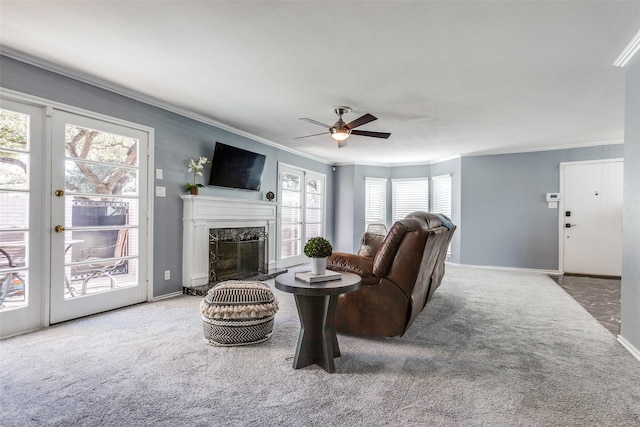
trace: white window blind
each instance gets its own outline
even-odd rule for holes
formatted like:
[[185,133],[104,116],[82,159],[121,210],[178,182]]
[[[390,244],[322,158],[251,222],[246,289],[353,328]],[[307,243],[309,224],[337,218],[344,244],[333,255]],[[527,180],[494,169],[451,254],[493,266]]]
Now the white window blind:
[[387,196],[386,192],[387,184],[387,179],[366,177],[365,180],[365,230],[369,224],[386,224],[386,204]]
[[[452,185],[451,174],[437,176],[432,178],[433,182],[433,213],[441,213],[451,218],[452,211],[451,213],[452,198],[451,194],[452,190]],[[448,245],[447,257],[451,255],[451,244]]]
[[428,178],[413,178],[411,179],[396,179],[392,180],[392,212],[393,222],[403,219],[406,215],[415,211],[429,211],[429,185]]
[[441,213],[450,218],[451,216],[451,189],[452,183],[450,174],[444,175],[433,177],[433,213]]

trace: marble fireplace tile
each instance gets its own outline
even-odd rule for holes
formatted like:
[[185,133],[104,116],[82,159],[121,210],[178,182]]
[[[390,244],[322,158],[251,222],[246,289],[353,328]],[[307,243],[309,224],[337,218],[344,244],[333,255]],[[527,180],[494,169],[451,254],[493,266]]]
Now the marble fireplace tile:
[[566,275],[550,275],[563,289],[579,303],[595,318],[612,333],[617,336],[620,331],[620,312],[621,280],[615,279]]

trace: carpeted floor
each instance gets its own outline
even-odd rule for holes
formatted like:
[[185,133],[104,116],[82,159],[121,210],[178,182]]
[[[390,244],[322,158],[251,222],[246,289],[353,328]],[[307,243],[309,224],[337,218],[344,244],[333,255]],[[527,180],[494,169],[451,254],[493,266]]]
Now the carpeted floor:
[[545,274],[486,270],[448,265],[444,283],[404,338],[370,339],[339,335],[342,356],[336,360],[336,374],[329,374],[317,366],[296,370],[291,368],[299,327],[293,296],[274,290],[281,303],[272,340],[253,346],[220,348],[204,345],[198,311],[199,297],[184,296],[136,306],[73,321],[38,332],[0,341],[0,424],[4,426],[260,426],[273,425],[296,426],[377,426],[381,425],[486,426],[640,426],[640,363],[599,323]]

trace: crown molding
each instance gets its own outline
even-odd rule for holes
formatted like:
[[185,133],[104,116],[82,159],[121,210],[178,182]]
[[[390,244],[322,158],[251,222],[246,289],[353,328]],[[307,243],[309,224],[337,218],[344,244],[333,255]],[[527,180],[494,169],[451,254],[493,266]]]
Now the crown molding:
[[640,30],[624,49],[616,59],[613,64],[614,66],[621,67],[625,67],[636,55],[640,49]]
[[114,83],[77,70],[72,70],[10,48],[0,45],[0,54],[13,59],[84,83],[164,110],[190,119],[210,125],[229,132],[302,157],[325,164],[333,165],[333,162],[300,152],[267,139],[239,129],[210,118],[141,93],[121,86]]

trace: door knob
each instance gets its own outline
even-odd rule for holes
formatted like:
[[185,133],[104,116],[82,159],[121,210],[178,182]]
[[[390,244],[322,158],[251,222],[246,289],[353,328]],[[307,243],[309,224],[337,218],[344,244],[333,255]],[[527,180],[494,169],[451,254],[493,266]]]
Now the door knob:
[[57,233],[60,233],[65,231],[65,227],[61,225],[56,225],[54,229]]
[[65,191],[57,189],[59,190],[55,190],[54,194],[59,197],[63,196]]

